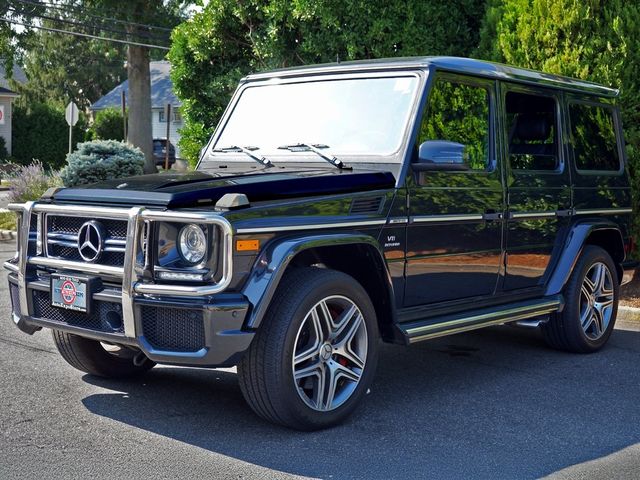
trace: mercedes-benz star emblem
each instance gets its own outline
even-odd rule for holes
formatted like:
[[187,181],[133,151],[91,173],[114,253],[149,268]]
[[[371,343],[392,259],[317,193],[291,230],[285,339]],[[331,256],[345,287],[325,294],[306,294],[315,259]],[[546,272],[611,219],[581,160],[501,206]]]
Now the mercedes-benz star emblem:
[[94,262],[98,260],[103,252],[104,242],[103,227],[99,222],[91,220],[83,224],[80,229],[78,235],[78,251],[81,257],[87,262]]

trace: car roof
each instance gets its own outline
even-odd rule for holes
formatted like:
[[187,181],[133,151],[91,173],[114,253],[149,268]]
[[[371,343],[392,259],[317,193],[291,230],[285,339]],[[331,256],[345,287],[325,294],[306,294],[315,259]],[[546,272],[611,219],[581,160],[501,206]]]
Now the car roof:
[[243,81],[261,80],[275,78],[380,70],[409,70],[433,68],[454,73],[465,74],[540,86],[544,86],[605,97],[618,97],[619,90],[583,80],[522,68],[515,67],[498,63],[459,57],[439,57],[409,57],[345,62],[305,66],[274,70],[248,75]]

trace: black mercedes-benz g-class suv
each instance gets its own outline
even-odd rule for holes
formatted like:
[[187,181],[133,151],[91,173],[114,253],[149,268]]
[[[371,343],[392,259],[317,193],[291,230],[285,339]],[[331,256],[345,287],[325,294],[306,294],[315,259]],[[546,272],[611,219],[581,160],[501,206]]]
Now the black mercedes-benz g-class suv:
[[365,395],[375,373],[380,341],[407,344],[496,324],[523,322],[539,326],[550,346],[573,352],[594,352],[605,344],[615,324],[619,286],[632,277],[635,265],[626,258],[630,250],[631,199],[616,90],[578,80],[469,59],[447,58],[414,58],[308,67],[253,75],[243,79],[193,173],[132,177],[91,186],[49,191],[40,201],[10,206],[20,214],[17,256],[7,262],[14,323],[27,334],[48,327],[63,358],[74,367],[94,375],[117,377],[143,373],[158,363],[202,367],[237,366],[241,390],[254,411],[271,421],[303,430],[334,425],[352,412]]

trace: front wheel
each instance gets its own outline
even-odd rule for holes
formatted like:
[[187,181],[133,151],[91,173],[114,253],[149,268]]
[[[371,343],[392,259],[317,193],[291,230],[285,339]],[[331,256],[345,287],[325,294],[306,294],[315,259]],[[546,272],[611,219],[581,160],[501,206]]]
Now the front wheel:
[[119,346],[107,344],[94,340],[56,330],[52,330],[53,340],[59,352],[65,361],[78,370],[97,376],[108,378],[122,378],[136,376],[146,372],[155,366],[155,363],[142,355],[138,351]]
[[255,338],[238,368],[241,389],[246,400],[255,412],[269,421],[302,430],[315,430],[338,424],[351,414],[366,393],[375,373],[378,349],[378,331],[375,310],[366,292],[356,280],[341,272],[315,268],[303,268],[287,273],[283,279]]

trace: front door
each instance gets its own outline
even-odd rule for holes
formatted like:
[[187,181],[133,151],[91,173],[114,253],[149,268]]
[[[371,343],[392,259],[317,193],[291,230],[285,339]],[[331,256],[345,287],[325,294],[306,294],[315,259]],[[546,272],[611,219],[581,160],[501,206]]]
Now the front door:
[[496,160],[495,127],[496,85],[492,81],[442,73],[438,73],[433,83],[416,145],[426,141],[447,141],[464,147],[465,157],[464,166],[454,171],[410,171],[407,181],[410,219],[407,234],[405,307],[490,296],[495,292],[502,259],[502,230],[504,203],[500,169]]
[[566,146],[562,139],[566,136],[561,127],[561,99],[557,92],[504,83],[501,88],[501,100],[505,113],[501,127],[507,158],[507,184],[508,220],[506,234],[506,273],[503,288],[506,292],[524,289],[540,289],[551,271],[554,248],[560,248],[562,238],[569,223],[571,204],[570,171],[565,161]]

